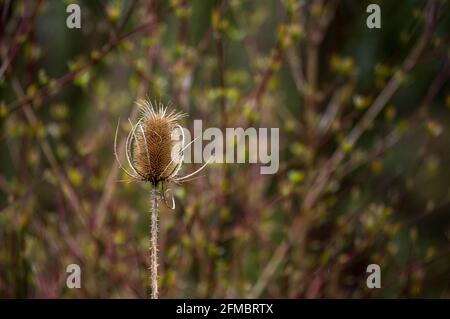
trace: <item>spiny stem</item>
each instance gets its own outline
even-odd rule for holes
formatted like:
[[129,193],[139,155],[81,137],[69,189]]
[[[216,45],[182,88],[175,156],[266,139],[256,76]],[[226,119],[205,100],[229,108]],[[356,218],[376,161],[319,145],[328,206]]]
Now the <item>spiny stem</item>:
[[151,253],[150,269],[151,271],[150,275],[151,285],[151,299],[158,299],[158,269],[157,271],[158,263],[158,199],[156,187],[153,187],[151,191],[151,227],[150,231],[151,239],[151,249],[150,247]]

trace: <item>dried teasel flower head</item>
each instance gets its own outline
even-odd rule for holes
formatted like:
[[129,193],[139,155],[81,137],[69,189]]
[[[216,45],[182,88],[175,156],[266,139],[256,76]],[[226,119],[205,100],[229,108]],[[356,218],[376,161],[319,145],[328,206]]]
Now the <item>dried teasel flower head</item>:
[[173,111],[168,112],[168,108],[161,104],[156,108],[147,100],[141,100],[136,103],[141,107],[141,116],[137,123],[132,129],[132,135],[129,141],[131,144],[134,140],[133,146],[132,159],[136,172],[146,181],[150,181],[156,187],[160,182],[169,181],[177,175],[182,163],[182,148],[183,140],[177,139],[174,136],[182,136],[183,131],[178,122],[185,114]]
[[125,153],[130,170],[125,169],[121,163],[117,154],[117,140],[118,126],[115,137],[115,155],[120,167],[124,170],[126,174],[136,180],[149,182],[156,187],[167,182],[183,182],[203,169],[209,162],[208,160],[204,165],[194,172],[182,177],[178,176],[184,157],[184,150],[192,144],[195,140],[191,141],[188,145],[184,145],[184,132],[182,127],[177,122],[187,114],[185,114],[171,110],[159,103],[152,104],[149,99],[138,100],[137,105],[141,106],[141,114],[135,125],[129,120],[131,128],[126,140]]

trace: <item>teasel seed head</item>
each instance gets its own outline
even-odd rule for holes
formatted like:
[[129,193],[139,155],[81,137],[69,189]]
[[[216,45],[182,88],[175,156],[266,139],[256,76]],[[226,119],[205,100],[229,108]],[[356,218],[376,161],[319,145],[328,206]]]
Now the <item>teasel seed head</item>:
[[[161,184],[163,187],[163,198],[166,199],[166,192],[171,193],[170,189],[164,190],[164,185],[171,182],[180,183],[188,181],[196,174],[205,168],[209,163],[211,159],[195,171],[184,176],[178,176],[182,164],[184,159],[184,150],[192,144],[196,139],[191,141],[185,146],[184,132],[178,121],[187,115],[173,110],[171,111],[161,103],[154,103],[153,105],[149,99],[142,99],[135,103],[141,107],[141,113],[137,122],[134,125],[129,118],[131,129],[126,139],[125,148],[125,153],[129,169],[126,169],[122,164],[117,153],[117,138],[119,122],[116,131],[114,145],[114,153],[120,168],[129,176],[134,180],[150,182],[155,188]],[[167,206],[174,208],[173,194],[169,194],[172,200],[172,204]]]
[[138,122],[134,133],[133,154],[132,160],[136,170],[143,179],[150,182],[155,186],[162,182],[168,181],[175,176],[181,166],[182,157],[181,152],[183,140],[178,139],[177,141],[174,137],[176,133],[181,137],[183,133],[175,131],[182,129],[178,122],[185,114],[173,111],[168,112],[168,108],[160,104],[156,109],[149,100],[141,100],[137,102],[142,108],[141,116]]

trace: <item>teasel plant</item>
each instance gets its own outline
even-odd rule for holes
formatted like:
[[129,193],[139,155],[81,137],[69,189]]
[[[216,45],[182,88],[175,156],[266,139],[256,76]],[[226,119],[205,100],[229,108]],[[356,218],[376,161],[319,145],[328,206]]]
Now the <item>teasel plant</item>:
[[159,203],[161,198],[169,209],[175,209],[175,202],[172,190],[169,186],[173,183],[178,184],[189,181],[195,175],[201,171],[209,164],[210,160],[206,161],[200,168],[184,176],[179,175],[184,158],[184,152],[196,139],[185,145],[185,137],[183,129],[178,122],[187,115],[170,109],[159,102],[152,103],[148,98],[135,102],[141,109],[140,116],[135,124],[128,118],[131,128],[125,141],[125,155],[128,166],[128,170],[120,161],[117,149],[117,137],[120,122],[119,118],[114,141],[114,153],[119,166],[131,180],[150,183],[151,187],[150,197],[151,201],[150,210],[151,217],[150,228],[150,274],[151,290],[150,297],[157,300],[159,295],[158,288],[158,217]]

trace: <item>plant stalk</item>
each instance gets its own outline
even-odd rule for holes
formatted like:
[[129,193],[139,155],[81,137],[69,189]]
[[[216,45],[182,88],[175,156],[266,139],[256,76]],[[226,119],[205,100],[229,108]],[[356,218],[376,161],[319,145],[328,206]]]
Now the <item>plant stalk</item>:
[[158,199],[156,187],[153,187],[151,191],[151,226],[150,230],[151,242],[150,252],[151,250],[150,259],[150,269],[151,291],[151,299],[158,299],[158,237]]

